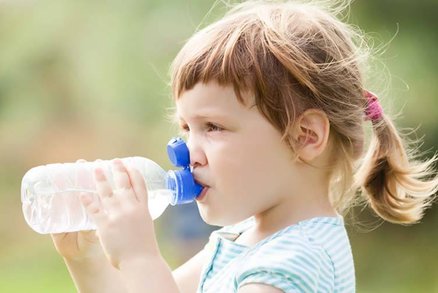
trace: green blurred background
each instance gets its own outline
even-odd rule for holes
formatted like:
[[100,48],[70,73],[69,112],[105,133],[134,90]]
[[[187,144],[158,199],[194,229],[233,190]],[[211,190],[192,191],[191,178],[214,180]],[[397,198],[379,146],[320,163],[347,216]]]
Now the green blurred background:
[[[176,128],[165,118],[172,106],[168,84],[168,68],[177,51],[198,26],[209,22],[223,12],[223,4],[208,13],[215,1],[189,0],[160,1],[156,0],[95,1],[39,0],[1,0],[0,6],[0,292],[75,292],[74,287],[61,259],[54,250],[49,236],[36,234],[23,221],[20,199],[20,181],[24,173],[33,166],[56,162],[69,162],[81,158],[89,160],[138,155],[150,157],[166,168],[170,168],[165,152],[165,146],[169,138],[177,133]],[[438,78],[436,51],[438,45],[437,22],[438,2],[434,0],[356,0],[351,7],[350,22],[358,25],[376,40],[376,47],[385,44],[378,62],[373,62],[374,72],[370,79],[372,89],[387,93],[382,99],[386,112],[403,113],[397,121],[399,127],[420,127],[416,136],[426,136],[421,150],[435,153],[438,140],[437,108]],[[366,228],[356,225],[349,225],[357,273],[358,292],[438,292],[437,207],[432,207],[419,225],[404,227],[384,223],[375,229],[376,221],[366,213],[359,217]],[[174,269],[204,244],[212,227],[203,226],[193,207],[171,208],[157,222],[158,235],[163,254]],[[181,232],[181,216],[202,231],[189,237]]]

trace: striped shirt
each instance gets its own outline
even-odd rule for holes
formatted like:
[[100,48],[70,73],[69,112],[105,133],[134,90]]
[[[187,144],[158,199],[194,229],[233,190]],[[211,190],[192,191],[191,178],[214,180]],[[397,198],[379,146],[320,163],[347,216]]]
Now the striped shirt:
[[233,242],[239,235],[254,224],[254,217],[235,225],[222,228],[212,233],[206,248],[211,253],[211,257],[203,269],[197,293],[204,293],[237,292],[240,287],[250,283],[261,283],[275,287],[285,292],[355,292],[355,277],[353,259],[349,241],[342,216],[336,217],[318,217],[302,221],[282,229],[250,247]]

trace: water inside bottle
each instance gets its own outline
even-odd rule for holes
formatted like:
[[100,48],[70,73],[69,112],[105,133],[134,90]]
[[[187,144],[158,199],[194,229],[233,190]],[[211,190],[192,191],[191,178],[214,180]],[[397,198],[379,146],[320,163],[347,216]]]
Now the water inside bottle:
[[[23,203],[23,211],[26,219],[30,226],[38,232],[43,234],[50,233],[54,233],[69,232],[83,230],[90,230],[95,229],[95,225],[87,215],[85,209],[80,202],[79,195],[82,191],[76,190],[65,190],[64,192],[56,191],[41,193],[35,196],[29,190],[28,195],[29,195]],[[89,192],[95,196],[97,194]]]
[[[89,217],[80,201],[79,196],[81,193],[85,192],[97,197],[97,193],[93,190],[69,189],[62,191],[45,189],[43,193],[39,192],[38,196],[34,196],[34,190],[28,188],[25,192],[23,203],[23,210],[26,220],[33,229],[41,234],[69,232],[84,230],[93,230],[97,228],[91,218]],[[148,191],[148,203],[149,209],[152,219],[156,219],[161,215],[168,205],[172,192],[166,189]],[[39,191],[42,191],[40,184]]]

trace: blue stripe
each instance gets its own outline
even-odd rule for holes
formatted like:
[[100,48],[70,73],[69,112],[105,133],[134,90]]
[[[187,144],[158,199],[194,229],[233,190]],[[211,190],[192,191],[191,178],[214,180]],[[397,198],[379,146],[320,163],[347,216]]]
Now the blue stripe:
[[216,251],[212,251],[212,266],[210,271],[202,274],[201,286],[198,292],[236,292],[240,285],[251,282],[267,284],[287,292],[354,292],[355,286],[354,266],[348,237],[341,218],[332,218],[316,218],[300,222],[294,226],[290,226],[261,241],[253,247],[245,247],[230,240],[222,238],[221,231],[228,233],[239,233],[250,227],[252,222],[248,220],[241,224],[223,228],[212,234],[211,242],[217,237],[219,242]]

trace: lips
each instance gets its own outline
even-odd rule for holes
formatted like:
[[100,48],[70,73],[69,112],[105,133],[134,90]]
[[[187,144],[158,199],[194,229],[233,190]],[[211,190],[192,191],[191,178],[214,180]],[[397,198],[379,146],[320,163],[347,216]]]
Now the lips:
[[209,189],[208,185],[207,187],[206,185],[202,190],[200,194],[196,197],[196,201],[201,202],[202,202],[204,198],[205,198],[207,193]]
[[200,202],[201,201],[205,198],[207,193],[210,188],[210,186],[206,184],[203,180],[201,180],[196,176],[194,176],[194,178],[195,182],[203,187],[203,188],[200,194],[196,197],[196,201]]
[[195,176],[194,179],[195,182],[200,185],[204,187],[209,187],[209,185],[205,183],[201,180]]

